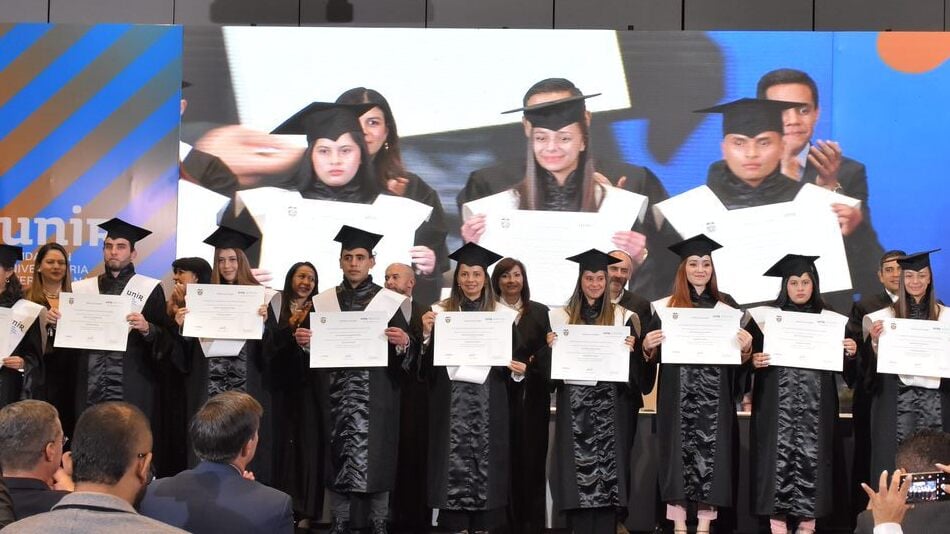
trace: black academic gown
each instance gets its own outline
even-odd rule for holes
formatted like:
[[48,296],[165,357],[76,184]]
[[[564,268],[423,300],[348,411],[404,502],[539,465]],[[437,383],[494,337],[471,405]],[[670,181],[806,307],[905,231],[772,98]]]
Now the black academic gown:
[[[555,424],[552,480],[551,487],[554,509],[566,515],[575,532],[589,532],[577,523],[577,518],[584,517],[584,523],[616,525],[616,520],[624,518],[629,498],[630,454],[636,432],[638,410],[643,406],[642,395],[652,391],[656,375],[656,364],[643,361],[640,336],[632,317],[624,323],[637,338],[634,350],[630,354],[629,378],[627,382],[600,382],[593,386],[572,385],[555,380],[557,410]],[[583,298],[582,317],[584,324],[593,324],[599,305],[591,308]],[[606,520],[590,519],[590,513]]]
[[[719,507],[729,507],[733,505],[738,464],[738,425],[736,413],[736,401],[743,394],[746,371],[744,367],[725,365],[689,365],[667,364],[660,367],[657,404],[657,433],[659,456],[659,471],[661,498],[666,502],[691,501]],[[695,308],[713,308],[718,303],[707,290],[698,296],[690,286],[690,296]],[[739,307],[729,294],[720,293],[722,302],[734,308]],[[662,329],[661,320],[654,314],[649,331]],[[662,344],[658,350],[658,359],[662,364]]]
[[[509,504],[510,446],[509,386],[512,381],[510,370],[505,367],[492,367],[483,385],[449,380],[446,367],[433,367],[435,336],[434,331],[425,348],[424,369],[429,385],[429,423],[428,502],[430,507],[440,509],[439,526],[462,530],[466,529],[483,530],[498,527],[506,521],[505,508]],[[516,332],[513,327],[513,360],[526,360]],[[480,309],[479,303],[466,300],[461,304],[461,311],[476,311]]]
[[[105,401],[126,401],[142,410],[151,423],[153,435],[162,436],[158,397],[162,361],[170,356],[175,349],[175,340],[167,327],[166,304],[161,284],[157,284],[148,297],[141,312],[149,323],[149,333],[144,336],[136,330],[129,331],[126,352],[90,350],[80,350],[77,362],[76,383],[76,413],[77,418],[86,407]],[[135,273],[133,264],[129,264],[114,277],[109,272],[98,276],[99,293],[105,295],[121,295],[129,281]],[[163,459],[156,458],[156,467],[163,466]]]
[[[648,197],[648,212],[643,222],[637,222],[632,229],[647,236],[647,248],[656,252],[678,240],[674,230],[666,223],[659,231],[653,217],[652,206],[668,198],[668,193],[654,173],[645,167],[624,163],[595,159],[595,169],[615,183],[622,177],[626,177],[624,189]],[[456,198],[459,211],[464,203],[505,191],[517,186],[524,179],[526,168],[524,161],[503,163],[471,172],[465,185]],[[660,253],[649,255],[644,264],[639,267],[632,282],[631,290],[650,298],[658,298],[672,282],[671,273],[675,272],[674,255]],[[565,195],[570,202],[557,202],[556,187],[551,187],[549,192],[553,193],[548,203],[538,209],[557,211],[578,211],[579,195],[575,189],[573,194]],[[545,177],[551,176],[538,166],[535,171],[544,189]],[[575,178],[581,171],[574,171]]]
[[[256,455],[246,469],[254,473],[256,480],[267,485],[274,485],[275,441],[278,430],[274,422],[276,416],[272,400],[274,390],[272,364],[274,344],[272,340],[276,327],[276,319],[272,309],[268,305],[268,315],[265,320],[262,340],[247,340],[235,356],[206,357],[197,338],[179,337],[184,363],[181,370],[186,373],[187,419],[191,418],[210,397],[222,392],[233,390],[246,392],[262,405],[263,411],[258,434],[259,438]],[[188,462],[190,466],[197,465],[198,459],[189,443],[188,447]]]
[[[389,363],[387,367],[328,369],[319,370],[326,380],[326,395],[322,401],[323,417],[328,423],[328,464],[326,468],[327,489],[352,497],[350,522],[352,529],[368,526],[364,517],[368,512],[368,494],[391,491],[394,487],[396,477],[399,429],[399,400],[401,375],[411,367],[417,344],[411,342],[407,353],[400,353],[394,345],[389,344]],[[354,288],[346,280],[335,289],[340,311],[363,311],[382,288],[374,283],[371,276]],[[402,313],[397,311],[389,322],[389,327],[397,327],[409,333],[409,325]]]
[[[10,356],[18,356],[24,359],[24,372],[6,367],[0,367],[0,407],[24,399],[34,398],[34,393],[43,383],[42,340],[40,329],[40,320],[38,316],[30,326],[22,339],[12,352]],[[8,293],[4,292],[0,297],[0,307],[11,308],[19,299],[11,299]],[[10,325],[3,325],[5,329]]]
[[[928,429],[945,432],[950,430],[950,379],[942,378],[938,390],[904,385],[897,374],[876,374],[876,355],[870,354],[872,359],[865,367],[868,373],[866,382],[871,395],[870,430],[873,439],[871,443],[870,477],[875,481],[883,469],[893,473],[896,452],[899,444],[919,430]],[[917,304],[908,296],[909,319],[922,319],[926,317],[927,301]],[[945,307],[940,313],[949,313]]]
[[[799,518],[822,518],[833,511],[833,469],[834,435],[838,414],[838,400],[835,373],[828,371],[769,366],[755,371],[752,417],[750,427],[751,472],[753,512],[758,515],[789,515]],[[821,311],[790,304],[781,309],[788,311],[817,313]],[[762,351],[760,345],[754,350]]]
[[547,377],[544,372],[550,366],[541,361],[550,356],[547,350],[546,335],[551,329],[547,306],[530,300],[524,307],[516,326],[516,330],[526,353],[530,354],[524,381],[511,385],[509,403],[511,426],[511,501],[516,504],[511,509],[511,533],[539,533],[544,528],[546,497],[546,463],[548,447],[551,395]]
[[65,434],[70,437],[73,433],[73,428],[78,414],[75,413],[76,387],[76,362],[79,357],[79,351],[75,349],[59,348],[54,347],[56,330],[56,325],[48,324],[46,328],[46,339],[42,362],[45,394],[46,400],[56,408]]
[[239,187],[236,175],[220,158],[209,153],[192,148],[181,163],[180,174],[182,178],[195,183],[220,194],[230,197]]

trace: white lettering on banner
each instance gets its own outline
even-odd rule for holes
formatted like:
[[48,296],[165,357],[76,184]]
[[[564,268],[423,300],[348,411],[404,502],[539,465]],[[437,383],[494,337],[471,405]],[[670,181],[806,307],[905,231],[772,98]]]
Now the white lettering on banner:
[[[0,235],[6,244],[22,246],[33,246],[47,243],[52,237],[58,243],[64,246],[80,246],[85,245],[98,246],[106,234],[97,226],[108,219],[79,217],[82,212],[82,206],[74,205],[72,209],[73,217],[67,220],[57,217],[0,217]],[[85,233],[89,238],[84,242],[83,237]]]

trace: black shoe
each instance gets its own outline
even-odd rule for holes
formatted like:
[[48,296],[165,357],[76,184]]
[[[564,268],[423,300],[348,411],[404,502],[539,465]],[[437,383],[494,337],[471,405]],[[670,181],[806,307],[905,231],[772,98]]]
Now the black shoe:
[[349,521],[334,518],[332,522],[331,527],[328,534],[350,534]]
[[388,534],[387,523],[386,519],[377,519],[372,521],[372,534]]

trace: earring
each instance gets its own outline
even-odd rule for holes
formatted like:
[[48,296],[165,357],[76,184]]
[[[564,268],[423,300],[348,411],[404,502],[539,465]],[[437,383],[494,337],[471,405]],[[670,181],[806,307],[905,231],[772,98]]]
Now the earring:
[[390,146],[387,140],[385,143],[384,141],[383,149],[387,151],[389,150]]

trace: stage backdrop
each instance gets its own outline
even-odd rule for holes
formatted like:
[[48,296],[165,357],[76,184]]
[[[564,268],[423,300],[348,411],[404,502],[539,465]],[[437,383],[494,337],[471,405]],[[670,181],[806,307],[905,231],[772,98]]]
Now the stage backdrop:
[[0,229],[4,243],[23,246],[29,257],[18,268],[23,284],[31,283],[33,270],[32,251],[52,239],[71,250],[72,275],[76,280],[101,270],[103,234],[95,225],[116,216],[153,230],[155,234],[139,243],[136,267],[143,273],[160,276],[167,272],[175,250],[175,227],[182,40],[182,29],[175,26],[0,24]]

